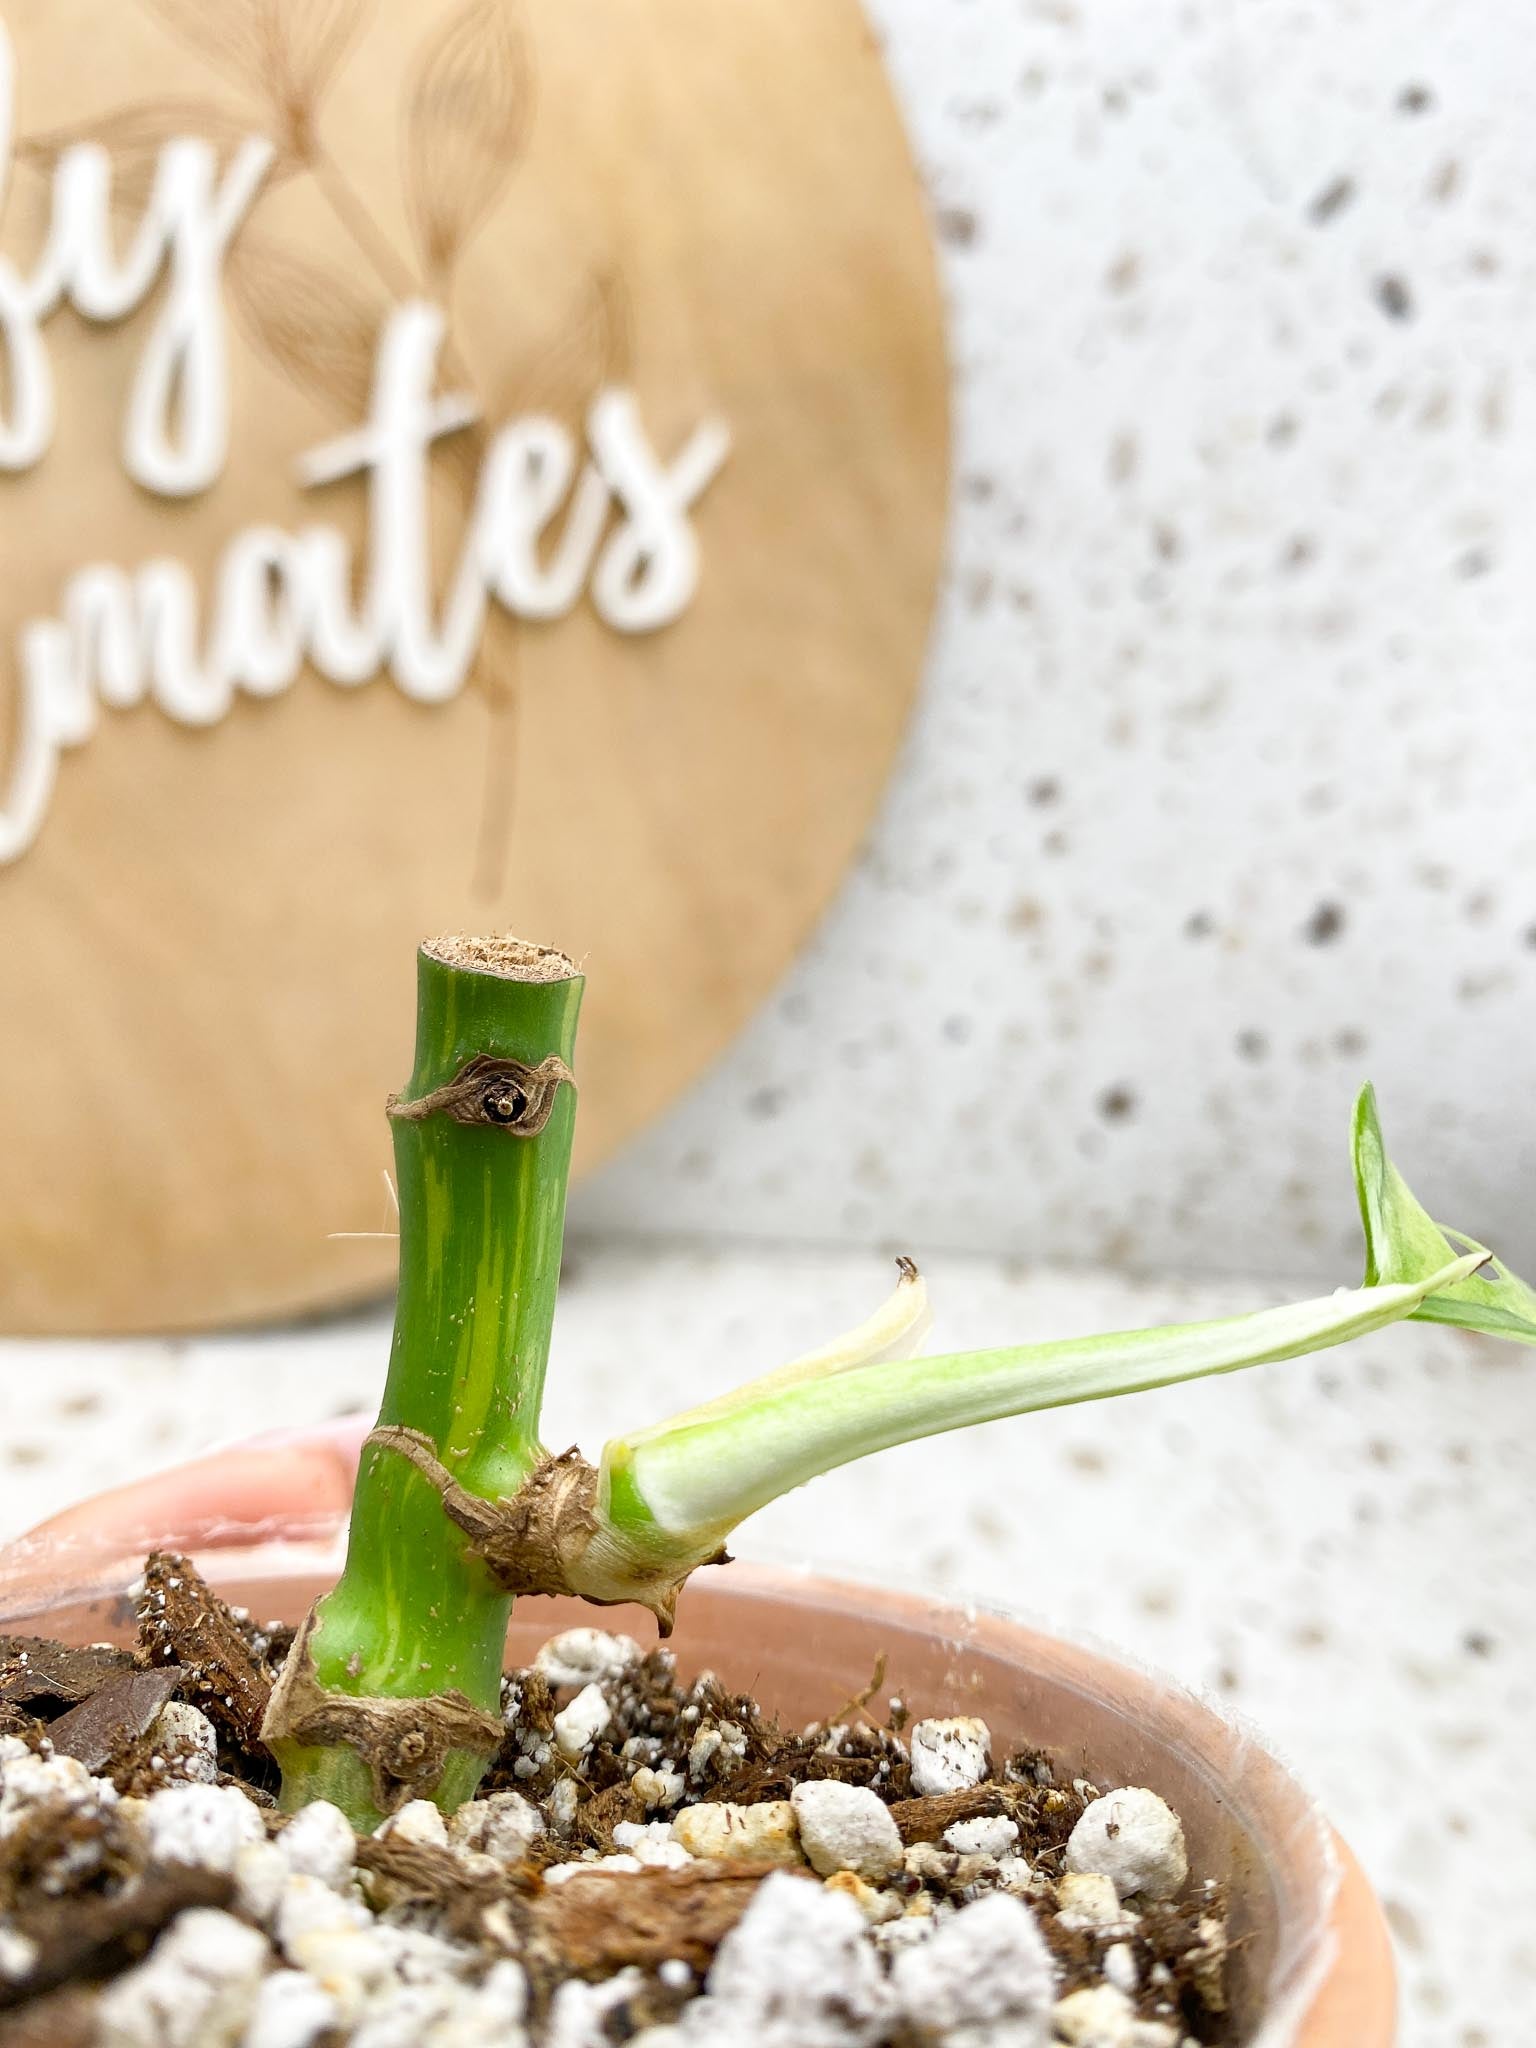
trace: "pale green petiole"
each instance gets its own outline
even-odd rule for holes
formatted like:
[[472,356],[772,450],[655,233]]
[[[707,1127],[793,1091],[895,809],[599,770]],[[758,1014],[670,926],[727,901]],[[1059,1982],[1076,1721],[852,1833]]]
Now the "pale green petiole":
[[1409,1317],[1447,1323],[1536,1345],[1536,1293],[1474,1240],[1431,1221],[1385,1153],[1371,1089],[1357,1100],[1352,1134],[1355,1175],[1368,1249],[1363,1287],[1242,1317],[935,1358],[912,1357],[928,1323],[926,1297],[915,1269],[904,1263],[902,1282],[881,1312],[847,1337],[719,1399],[609,1442],[602,1457],[592,1562],[611,1591],[631,1572],[656,1581],[682,1575],[713,1552],[739,1522],[783,1493],[842,1464],[897,1444],[1012,1415],[1130,1393],[1318,1351]]
[[711,1551],[736,1524],[783,1493],[842,1464],[897,1444],[1012,1415],[1129,1393],[1305,1354],[1361,1336],[1413,1314],[1440,1290],[1465,1283],[1488,1256],[1480,1248],[1425,1275],[1232,1318],[933,1358],[852,1357],[849,1344],[831,1347],[822,1366],[808,1359],[667,1422],[609,1442],[602,1458],[599,1511],[616,1538],[658,1568],[667,1555],[680,1561]]

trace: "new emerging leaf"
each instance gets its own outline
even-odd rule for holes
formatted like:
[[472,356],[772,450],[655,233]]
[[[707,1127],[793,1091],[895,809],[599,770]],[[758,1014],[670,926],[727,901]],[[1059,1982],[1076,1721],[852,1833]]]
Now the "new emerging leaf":
[[1536,1345],[1536,1292],[1475,1240],[1458,1231],[1435,1223],[1413,1194],[1385,1150],[1373,1089],[1367,1084],[1356,1100],[1352,1131],[1354,1172],[1367,1248],[1365,1284],[1412,1283],[1445,1263],[1448,1252],[1484,1252],[1483,1262],[1474,1273],[1427,1296],[1413,1312],[1413,1319],[1445,1323],[1516,1342]]
[[[902,1443],[1000,1418],[1130,1393],[1311,1353],[1362,1336],[1416,1312],[1440,1290],[1463,1285],[1488,1256],[1481,1248],[1450,1257],[1442,1239],[1440,1264],[1433,1271],[1237,1317],[937,1357],[910,1357],[907,1341],[926,1318],[926,1303],[898,1295],[864,1331],[722,1398],[606,1444],[599,1473],[596,1532],[584,1564],[591,1574],[574,1589],[605,1600],[636,1596],[624,1587],[674,1585],[714,1554],[739,1522],[788,1491],[844,1463]],[[893,1341],[874,1341],[885,1324]],[[918,1286],[914,1268],[902,1285]]]

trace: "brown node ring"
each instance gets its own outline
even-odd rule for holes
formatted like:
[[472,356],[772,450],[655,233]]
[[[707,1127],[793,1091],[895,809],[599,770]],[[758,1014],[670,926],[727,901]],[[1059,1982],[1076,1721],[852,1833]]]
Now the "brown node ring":
[[509,1057],[480,1054],[468,1061],[450,1081],[412,1101],[391,1095],[386,1106],[389,1118],[419,1122],[440,1113],[465,1126],[500,1129],[520,1137],[535,1137],[547,1126],[561,1082],[575,1086],[575,1076],[558,1055],[549,1055],[534,1067]]
[[316,1674],[310,1640],[316,1617],[310,1612],[274,1688],[262,1723],[261,1740],[270,1749],[275,1741],[322,1747],[342,1744],[355,1750],[368,1766],[377,1810],[387,1815],[414,1798],[430,1796],[438,1784],[449,1752],[458,1748],[488,1759],[498,1750],[505,1732],[500,1717],[483,1711],[456,1689],[421,1699],[339,1695],[325,1691]]
[[490,1500],[469,1491],[444,1466],[429,1436],[403,1425],[379,1425],[366,1438],[364,1449],[389,1448],[408,1460],[436,1489],[448,1518],[468,1537],[468,1546],[505,1591],[518,1595],[560,1595],[575,1592],[570,1565],[598,1528],[594,1508],[598,1475],[574,1447],[558,1456],[546,1454],[512,1498]]
[[446,1469],[430,1437],[406,1425],[379,1425],[365,1441],[364,1449],[387,1448],[407,1459],[433,1486],[449,1519],[464,1532],[470,1550],[504,1591],[516,1595],[573,1595],[595,1605],[637,1604],[656,1615],[662,1637],[671,1634],[678,1591],[696,1565],[726,1563],[729,1555],[722,1548],[677,1570],[631,1569],[632,1559],[618,1565],[611,1556],[603,1568],[593,1569],[599,1523],[596,1508],[599,1474],[574,1447],[559,1455],[545,1454],[513,1497],[490,1500],[469,1491]]

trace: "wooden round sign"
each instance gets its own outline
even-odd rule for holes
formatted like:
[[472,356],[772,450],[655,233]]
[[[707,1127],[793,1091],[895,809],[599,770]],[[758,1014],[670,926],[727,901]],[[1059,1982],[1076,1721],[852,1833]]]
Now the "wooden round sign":
[[385,1096],[409,1067],[415,943],[434,930],[513,928],[585,961],[579,1159],[590,1165],[654,1114],[748,1018],[826,902],[869,820],[914,691],[940,556],[947,474],[945,376],[933,261],[916,184],[869,29],[845,0],[16,0],[0,28],[0,1068],[0,1327],[15,1331],[150,1329],[256,1317],[376,1292],[393,1271],[389,1241],[333,1235],[381,1227]]

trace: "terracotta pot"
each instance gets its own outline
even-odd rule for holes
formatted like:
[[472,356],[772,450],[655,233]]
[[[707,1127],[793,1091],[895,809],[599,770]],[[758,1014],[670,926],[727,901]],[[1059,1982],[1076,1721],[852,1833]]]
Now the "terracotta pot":
[[[833,1713],[867,1683],[878,1655],[913,1715],[962,1710],[982,1715],[999,1745],[1044,1747],[1075,1775],[1090,1771],[1100,1785],[1147,1785],[1167,1798],[1184,1819],[1193,1871],[1225,1881],[1232,1899],[1237,2037],[1248,2048],[1391,2048],[1396,1995],[1390,1947],[1380,1910],[1357,1864],[1290,1775],[1251,1734],[1167,1680],[1009,1618],[930,1603],[917,1597],[740,1564],[696,1578],[682,1598],[673,1645],[685,1675],[707,1667],[795,1723]],[[131,1611],[118,1591],[132,1576],[124,1561],[13,1552],[0,1565],[0,1628],[86,1640],[122,1639],[131,1627]],[[296,1622],[335,1576],[335,1553],[290,1543],[204,1551],[198,1559],[222,1593],[264,1617]],[[550,1632],[594,1617],[574,1600],[519,1602],[509,1635],[509,1663],[526,1663]],[[645,1641],[655,1640],[651,1617],[639,1613],[623,1622]]]

